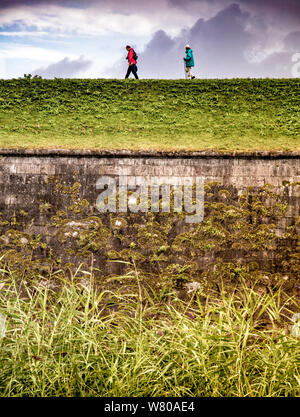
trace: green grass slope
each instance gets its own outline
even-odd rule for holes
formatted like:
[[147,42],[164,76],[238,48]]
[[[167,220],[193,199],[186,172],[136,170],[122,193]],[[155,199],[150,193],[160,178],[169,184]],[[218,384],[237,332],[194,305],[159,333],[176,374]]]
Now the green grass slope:
[[187,81],[181,80],[62,80],[18,79],[20,80],[0,80],[0,147],[52,148],[126,149],[183,150],[199,150],[212,149],[217,151],[274,150],[300,150],[300,79],[280,80],[267,79],[199,80]]

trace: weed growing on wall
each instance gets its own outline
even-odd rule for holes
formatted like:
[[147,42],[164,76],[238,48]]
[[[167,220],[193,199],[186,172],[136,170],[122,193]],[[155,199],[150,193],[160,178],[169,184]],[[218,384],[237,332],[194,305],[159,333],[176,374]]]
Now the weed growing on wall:
[[[189,282],[198,281],[205,288],[218,288],[220,281],[226,281],[228,288],[234,288],[242,278],[250,283],[255,282],[269,292],[282,286],[289,291],[295,291],[300,270],[299,249],[299,219],[296,214],[288,224],[284,216],[288,208],[283,193],[275,192],[273,187],[269,185],[258,188],[250,187],[238,196],[233,188],[225,188],[216,182],[205,185],[205,218],[200,224],[186,224],[184,220],[186,212],[178,213],[98,213],[94,205],[81,197],[81,186],[77,181],[70,185],[62,185],[55,177],[47,179],[53,184],[53,192],[63,209],[56,210],[46,200],[40,204],[40,212],[49,219],[42,235],[33,235],[29,232],[33,220],[27,218],[25,213],[15,213],[11,219],[2,221],[1,251],[0,255],[9,268],[20,268],[27,277],[38,272],[42,277],[59,269],[76,270],[80,264],[87,269],[94,268],[96,281],[105,286],[109,278],[126,274],[133,262],[143,282],[152,282],[164,293],[168,290],[182,291]],[[297,183],[284,184],[285,189],[299,187]]]

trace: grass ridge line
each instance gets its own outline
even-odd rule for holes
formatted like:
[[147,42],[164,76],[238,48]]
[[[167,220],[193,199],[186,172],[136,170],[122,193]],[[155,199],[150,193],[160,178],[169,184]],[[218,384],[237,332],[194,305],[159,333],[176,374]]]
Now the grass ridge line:
[[19,148],[10,147],[6,148],[0,148],[0,156],[18,156],[22,157],[31,156],[61,156],[104,157],[129,157],[160,157],[197,158],[202,157],[243,158],[284,159],[296,159],[300,158],[300,152],[296,151],[213,151],[209,150],[197,151],[186,151],[180,150],[176,151],[154,150],[136,150],[100,149],[88,149],[48,148]]

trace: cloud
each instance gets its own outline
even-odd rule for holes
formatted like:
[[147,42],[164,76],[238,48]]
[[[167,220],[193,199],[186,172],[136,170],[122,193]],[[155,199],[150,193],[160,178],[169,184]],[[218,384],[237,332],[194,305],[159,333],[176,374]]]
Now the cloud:
[[[244,10],[235,2],[219,12],[213,17],[207,20],[200,18],[194,25],[184,30],[176,37],[171,37],[163,30],[157,31],[141,53],[137,50],[139,57],[138,65],[141,78],[184,78],[182,58],[184,54],[184,47],[186,43],[190,43],[194,51],[195,63],[194,73],[197,77],[208,78],[255,77],[291,77],[291,54],[299,43],[300,32],[292,32],[281,41],[283,47],[279,50],[266,48],[268,29],[263,20],[253,17],[250,12]],[[125,63],[123,59],[116,65],[115,76],[122,76],[125,71]],[[255,25],[256,30],[252,31]]]
[[300,4],[298,0],[263,0],[265,1],[257,0],[238,0],[241,4],[245,4],[250,6],[253,7],[258,7],[266,9],[267,8],[275,10],[279,10],[282,14],[282,12],[288,14],[299,14],[300,12]]
[[212,17],[209,13],[215,13],[229,6],[233,1],[240,6],[242,10],[250,12],[254,18],[265,22],[265,25],[268,26],[268,37],[275,38],[284,33],[286,34],[290,31],[299,29],[300,23],[300,0],[210,0],[169,0],[169,2],[172,6],[185,12],[189,12],[202,17],[207,18],[207,16]]
[[291,71],[292,67],[291,60],[291,54],[284,52],[275,52],[257,65],[254,64],[252,69],[255,75],[260,77],[279,78],[290,78],[292,75]]
[[[121,32],[126,30],[126,22],[132,29],[136,28],[139,34],[143,27],[145,31],[149,29],[153,32],[161,28],[174,36],[183,28],[192,24],[200,17],[208,20],[232,3],[232,0],[154,0],[148,1],[132,0],[18,0],[1,0],[0,7],[1,14],[0,25],[10,25],[15,18],[23,25],[34,24],[41,29],[41,26],[54,30],[73,30],[79,33],[102,33],[109,29],[109,22],[111,26],[111,31],[115,31],[118,24]],[[235,2],[246,10],[263,17],[270,25],[276,23],[277,30],[287,29],[293,22],[293,27],[289,27],[290,31],[296,29],[295,25],[299,26],[300,14],[300,0],[236,0]]]
[[[18,50],[26,62],[26,68],[47,65],[52,61],[58,63],[67,58],[71,61],[76,61],[79,54],[90,56],[95,65],[87,73],[93,75],[123,77],[126,71],[125,53],[123,47],[127,43],[134,43],[140,58],[138,62],[140,77],[177,78],[183,76],[183,62],[184,46],[187,42],[192,44],[196,61],[195,74],[199,77],[291,76],[290,64],[292,53],[300,51],[300,0],[153,0],[149,1],[131,0],[0,0],[0,40],[1,44],[0,57],[6,55],[8,59]],[[18,45],[24,37],[24,52],[30,52],[28,44],[44,46],[44,42],[56,40],[64,36],[68,43],[59,45],[60,57],[31,61],[32,56],[38,57],[38,53],[25,55]],[[4,42],[11,43],[12,51],[3,50]],[[113,68],[103,68],[119,58]],[[14,63],[7,62],[8,68],[13,68]],[[105,52],[109,47],[109,55]],[[75,56],[68,52],[75,52]]]
[[[295,15],[295,14],[299,16],[300,12],[300,5],[299,0],[236,0],[236,3],[242,6],[246,6],[250,9],[254,10],[255,9],[276,11],[289,15]],[[216,6],[224,8],[230,4],[230,0],[169,0],[169,4],[179,8],[186,9],[194,9],[197,7],[207,7],[208,3],[215,7]]]
[[170,38],[163,30],[158,30],[154,35],[151,41],[147,45],[143,53],[140,54],[140,60],[143,72],[142,76],[146,78],[167,78],[170,73],[170,70],[173,71],[174,66],[177,67],[178,61],[178,46],[177,41]]
[[193,23],[197,19],[188,13],[181,12],[174,8],[170,8],[167,0],[154,0],[147,2],[133,0],[129,0],[125,2],[120,0],[108,1],[102,1],[90,0],[85,2],[81,1],[82,8],[78,7],[78,2],[72,1],[68,2],[50,1],[50,2],[42,0],[36,1],[16,1],[10,2],[0,3],[0,29],[4,30],[8,27],[17,23],[22,31],[30,28],[34,28],[39,31],[43,31],[47,30],[51,33],[73,33],[92,36],[101,35],[108,35],[114,33],[119,33],[131,35],[148,35],[155,32],[159,27],[163,27],[170,33],[174,35],[179,33],[182,28]]
[[[8,42],[1,44],[0,54],[0,58],[10,60],[21,59],[19,60],[26,59],[30,59],[34,61],[40,61],[48,63],[50,61],[56,61],[60,60],[64,58],[66,54],[64,54],[60,51],[52,49],[38,47],[26,44],[18,43],[14,43],[12,44]],[[70,58],[76,58],[72,54],[68,54]]]
[[5,37],[13,37],[38,36],[47,36],[49,35],[48,32],[42,32],[36,31],[32,32],[28,31],[15,31],[17,32],[10,31],[6,32],[4,31],[0,31],[0,36]]
[[85,0],[84,2],[80,0],[1,0],[0,9],[13,8],[19,8],[29,6],[38,6],[42,5],[51,4],[66,6],[71,7],[78,7],[84,4],[85,3],[89,3],[93,1],[91,0]]
[[290,33],[289,33],[284,40],[284,44],[287,51],[294,53],[296,52],[300,52],[300,31],[295,31]]
[[77,59],[72,60],[67,57],[56,63],[52,64],[45,68],[40,68],[33,71],[33,75],[39,75],[45,78],[55,78],[53,77],[62,78],[70,78],[79,73],[85,71],[92,65],[92,61],[88,60],[82,56]]
[[0,15],[0,26],[3,32],[8,27],[17,23],[20,31],[31,31],[34,29],[40,32],[48,31],[50,37],[52,33],[56,35],[61,33],[87,35],[93,36],[98,35],[105,35],[109,33],[130,33],[143,34],[151,29],[151,25],[149,21],[143,17],[133,14],[124,19],[123,14],[113,14],[109,12],[96,13],[92,8],[87,10],[83,13],[80,9],[64,8],[53,5],[48,5],[46,9],[34,7],[10,9]]
[[181,32],[180,36],[172,38],[162,30],[156,32],[151,40],[147,45],[144,51],[140,55],[139,64],[141,76],[147,78],[182,78],[183,74],[183,65],[184,47],[186,43],[191,44],[193,49],[196,63],[195,73],[202,77],[226,77],[242,75],[246,77],[248,64],[244,56],[244,51],[252,46],[252,38],[250,34],[246,32],[245,25],[249,16],[247,13],[242,12],[238,6],[234,4],[221,11],[214,17],[208,20],[199,19],[192,27]]

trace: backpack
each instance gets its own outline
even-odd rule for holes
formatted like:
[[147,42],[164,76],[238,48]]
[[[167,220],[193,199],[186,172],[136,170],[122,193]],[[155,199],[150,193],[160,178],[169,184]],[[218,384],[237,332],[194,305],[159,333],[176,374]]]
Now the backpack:
[[138,59],[138,55],[136,54],[135,50],[133,50],[134,54],[133,55],[133,59],[136,60]]
[[[138,56],[133,48],[132,47],[133,51],[133,59],[136,60],[138,59]],[[126,59],[128,60],[128,53]]]

